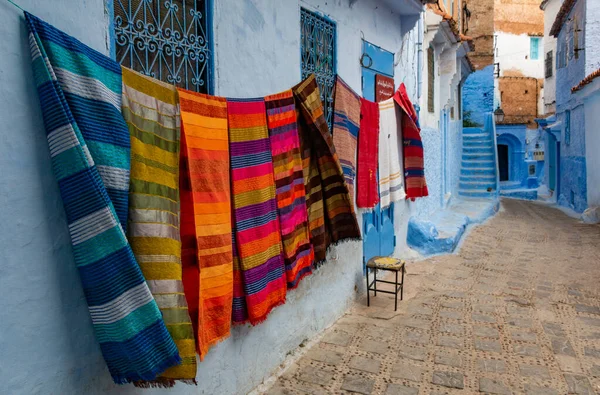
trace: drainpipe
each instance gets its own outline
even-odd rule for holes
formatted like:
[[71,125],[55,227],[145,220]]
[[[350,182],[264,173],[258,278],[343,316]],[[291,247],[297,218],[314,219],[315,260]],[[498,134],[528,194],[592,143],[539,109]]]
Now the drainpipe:
[[422,95],[422,78],[423,56],[423,36],[424,34],[423,29],[423,25],[424,13],[422,12],[418,22],[418,39],[417,37],[418,42],[416,43],[417,49],[417,82],[418,80],[417,87],[417,96],[419,102]]

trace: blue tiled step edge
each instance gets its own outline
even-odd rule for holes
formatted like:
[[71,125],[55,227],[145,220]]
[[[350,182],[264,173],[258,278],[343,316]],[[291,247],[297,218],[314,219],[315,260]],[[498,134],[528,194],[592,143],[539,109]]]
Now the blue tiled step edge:
[[442,210],[436,212],[426,220],[421,220],[413,217],[409,220],[407,236],[407,244],[424,256],[453,252],[459,243],[468,225],[482,222],[498,211],[499,205],[497,199],[493,200],[469,199],[461,199],[452,204],[449,208]]

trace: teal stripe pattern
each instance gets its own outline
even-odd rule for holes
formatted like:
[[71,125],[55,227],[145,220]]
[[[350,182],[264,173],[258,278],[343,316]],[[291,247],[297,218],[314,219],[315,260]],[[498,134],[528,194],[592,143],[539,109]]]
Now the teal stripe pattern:
[[30,14],[26,12],[33,69],[42,111],[54,174],[58,182],[69,227],[74,260],[79,272],[97,339],[113,380],[118,384],[153,380],[168,368],[179,364],[181,359],[125,236],[125,225],[127,221],[128,191],[130,164],[129,130],[121,114],[121,68],[117,63]]

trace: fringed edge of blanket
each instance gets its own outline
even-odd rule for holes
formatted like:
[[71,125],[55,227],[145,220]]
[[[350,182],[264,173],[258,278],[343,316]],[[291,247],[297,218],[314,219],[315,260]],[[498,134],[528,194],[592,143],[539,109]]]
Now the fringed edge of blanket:
[[123,384],[134,383],[149,381],[149,382],[154,381],[161,379],[156,377],[171,367],[176,366],[181,364],[182,360],[178,353],[164,361],[149,372],[147,377],[154,377],[154,380],[139,380],[135,381],[128,377],[123,375],[111,375],[115,383],[121,385]]
[[180,382],[189,385],[197,385],[196,379],[182,379],[160,378],[155,379],[157,380],[147,381],[139,381],[133,382],[133,385],[138,388],[142,388],[146,389],[151,388],[170,388],[174,387],[177,382]]
[[[313,272],[312,270],[307,272],[301,274],[301,276],[296,280],[296,284],[295,285],[291,287],[288,284],[287,289],[288,291],[297,289],[300,284],[304,278],[310,276]],[[311,269],[313,268],[313,264],[309,266],[306,267],[311,267]]]
[[256,326],[264,322],[268,317],[273,310],[274,309],[285,304],[287,300],[287,294],[286,297],[280,301],[270,307],[263,316],[258,319],[254,320],[253,320],[249,318],[247,322],[252,326]]

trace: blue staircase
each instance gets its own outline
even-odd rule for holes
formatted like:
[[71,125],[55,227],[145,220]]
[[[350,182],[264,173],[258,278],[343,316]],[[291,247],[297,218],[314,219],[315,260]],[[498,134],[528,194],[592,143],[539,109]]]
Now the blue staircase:
[[493,123],[490,127],[486,121],[487,128],[463,128],[463,148],[459,189],[459,196],[463,197],[480,198],[491,198],[497,196],[497,174]]

